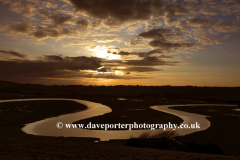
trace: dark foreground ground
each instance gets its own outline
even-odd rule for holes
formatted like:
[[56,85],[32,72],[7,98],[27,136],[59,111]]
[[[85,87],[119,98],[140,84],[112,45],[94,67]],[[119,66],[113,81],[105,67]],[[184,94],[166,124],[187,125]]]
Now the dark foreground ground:
[[[205,143],[211,143],[223,149],[224,155],[219,155],[171,151],[146,148],[129,147],[125,146],[127,140],[119,140],[94,143],[98,139],[82,138],[49,137],[28,135],[22,132],[21,129],[25,124],[51,117],[83,110],[87,107],[70,101],[42,101],[22,102],[0,103],[0,159],[240,159],[240,138],[239,134],[240,112],[231,110],[238,107],[189,107],[184,106],[184,104],[202,103],[221,103],[240,104],[239,88],[221,88],[173,87],[124,87],[126,86],[111,87],[57,86],[26,85],[4,82],[0,84],[0,99],[32,98],[37,97],[41,98],[56,97],[82,99],[104,104],[110,107],[113,112],[104,115],[75,122],[88,124],[88,122],[97,123],[167,123],[182,123],[181,119],[175,116],[153,110],[149,108],[150,106],[166,104],[183,104],[183,107],[177,107],[176,109],[210,116],[208,118],[211,123],[211,127],[207,130],[180,137],[184,142]],[[128,100],[118,100],[118,98],[125,98]]]
[[175,159],[180,159],[184,160],[189,159],[239,159],[239,157],[233,156],[214,155],[208,154],[191,153],[174,151],[160,150],[155,149],[141,148],[129,147],[111,144],[104,144],[91,142],[85,139],[75,138],[58,138],[34,136],[5,136],[4,139],[1,139],[1,143],[0,150],[1,150],[0,159]]
[[[24,124],[50,117],[58,116],[62,114],[74,112],[86,109],[86,107],[77,103],[69,101],[30,101],[28,102],[21,102],[1,103],[0,106],[1,110],[0,115],[0,159],[239,159],[236,156],[240,148],[237,140],[239,133],[236,126],[230,125],[229,124],[235,124],[240,119],[233,119],[228,122],[230,131],[225,131],[221,128],[218,128],[218,122],[215,126],[214,123],[208,130],[196,133],[183,137],[192,141],[202,140],[206,141],[205,137],[211,140],[211,137],[216,137],[211,141],[219,146],[229,148],[225,150],[224,149],[226,155],[219,155],[195,153],[172,151],[154,149],[130,147],[125,146],[126,140],[122,140],[94,143],[98,139],[82,138],[48,137],[28,135],[20,131]],[[90,122],[95,123],[115,123],[119,122],[124,123],[142,122],[149,123],[163,123],[171,121],[172,122],[181,123],[182,120],[177,117],[149,109],[149,105],[164,104],[168,103],[172,104],[185,103],[190,101],[183,100],[158,99],[154,98],[136,98],[125,100],[117,100],[117,98],[101,97],[85,97],[84,99],[101,103],[107,105],[112,108],[113,112],[102,116],[100,116],[77,122],[78,123],[86,123]],[[183,109],[193,111],[186,107],[179,107],[182,111]],[[193,110],[198,113],[198,108]],[[134,110],[136,109],[146,109],[144,110]],[[122,117],[122,115],[128,116],[130,117]],[[220,130],[222,134],[218,134]],[[194,104],[194,101],[189,102]],[[227,113],[225,109],[224,114]],[[233,152],[229,152],[228,149],[232,151]],[[235,134],[229,134],[233,132]]]

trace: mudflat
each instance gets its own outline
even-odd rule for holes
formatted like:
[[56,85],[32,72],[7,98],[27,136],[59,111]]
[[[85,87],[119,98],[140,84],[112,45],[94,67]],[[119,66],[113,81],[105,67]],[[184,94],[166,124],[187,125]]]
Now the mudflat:
[[[193,141],[200,141],[203,139],[208,142],[213,143],[223,148],[225,155],[220,155],[193,153],[186,152],[172,151],[144,148],[129,147],[125,146],[125,140],[94,143],[98,139],[90,138],[77,138],[49,137],[28,135],[20,131],[24,124],[29,123],[47,118],[69,113],[80,111],[86,109],[86,106],[70,101],[28,101],[24,102],[18,102],[0,103],[0,136],[1,146],[0,144],[1,159],[68,159],[72,158],[87,159],[194,159],[198,158],[203,159],[235,159],[239,157],[236,151],[239,150],[239,145],[237,140],[239,133],[236,122],[240,119],[234,119],[238,116],[233,117],[229,116],[217,117],[219,114],[208,119],[211,121],[212,126],[205,131],[195,133],[181,137]],[[175,99],[149,98],[137,97],[125,98],[128,100],[118,100],[118,97],[92,96],[86,96],[78,98],[81,99],[101,103],[110,107],[113,112],[100,116],[94,117],[76,122],[77,123],[86,123],[90,122],[95,123],[131,123],[135,122],[140,123],[166,123],[170,122],[175,123],[182,123],[181,119],[175,116],[153,110],[148,107],[155,105],[168,104],[174,104],[199,103],[199,102]],[[191,112],[198,112],[198,108],[194,108],[184,107],[179,107],[179,109]],[[226,131],[223,127],[219,127],[226,119],[223,118],[228,118],[228,127]],[[216,138],[216,134],[221,132],[221,135]],[[210,112],[210,114],[214,114],[214,112]],[[221,112],[226,113],[226,111],[222,111]],[[235,133],[231,136],[234,131]]]

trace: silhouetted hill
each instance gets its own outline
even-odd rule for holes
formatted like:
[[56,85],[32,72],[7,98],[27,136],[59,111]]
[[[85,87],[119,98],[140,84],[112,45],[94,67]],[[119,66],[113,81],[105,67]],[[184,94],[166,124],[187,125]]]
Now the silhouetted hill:
[[217,102],[238,103],[240,102],[240,87],[205,87],[183,86],[126,86],[122,85],[116,86],[94,86],[72,85],[66,85],[57,86],[59,85],[49,86],[34,84],[21,84],[10,82],[0,81],[0,99],[22,98],[45,97],[53,97],[76,98],[80,98],[83,96],[104,96],[127,97],[153,97],[160,98],[183,99],[189,99],[196,100]]
[[19,85],[18,83],[6,81],[1,81],[0,79],[0,88],[2,88],[14,86]]

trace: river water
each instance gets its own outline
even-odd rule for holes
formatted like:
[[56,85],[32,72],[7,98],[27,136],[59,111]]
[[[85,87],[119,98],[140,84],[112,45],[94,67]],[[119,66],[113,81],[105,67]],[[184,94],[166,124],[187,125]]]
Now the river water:
[[[64,137],[79,137],[98,138],[102,141],[105,141],[113,139],[128,139],[132,137],[137,137],[143,133],[149,131],[151,134],[158,133],[165,130],[162,129],[150,130],[106,130],[108,131],[102,130],[92,130],[84,129],[76,128],[78,129],[68,128],[68,129],[64,127],[60,129],[57,128],[56,125],[58,122],[62,122],[64,124],[70,124],[74,122],[88,118],[106,114],[107,113],[112,112],[111,108],[105,105],[88,101],[75,99],[50,98],[37,98],[35,99],[26,99],[4,100],[0,100],[0,102],[28,101],[39,100],[68,100],[77,102],[87,106],[88,109],[78,112],[69,114],[61,115],[57,117],[48,118],[43,120],[27,124],[22,128],[22,131],[28,134],[45,136]],[[149,107],[155,110],[164,112],[175,115],[183,119],[183,124],[188,124],[188,125],[197,123],[200,124],[200,128],[196,129],[176,129],[179,135],[184,135],[199,131],[204,130],[210,127],[210,122],[205,118],[208,116],[203,115],[174,110],[169,108],[174,106],[184,106],[182,104],[180,105],[161,105]],[[215,104],[190,104],[185,106],[198,106],[200,107],[205,105],[210,106],[218,105],[219,106],[229,106],[231,105]],[[171,128],[166,130],[172,130]]]

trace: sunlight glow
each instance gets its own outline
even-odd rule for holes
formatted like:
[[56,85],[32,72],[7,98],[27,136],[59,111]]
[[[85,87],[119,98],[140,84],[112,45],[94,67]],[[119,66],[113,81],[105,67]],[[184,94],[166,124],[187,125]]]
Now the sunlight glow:
[[[84,72],[91,73],[94,75],[101,74],[111,74],[120,75],[124,75],[124,72],[117,70],[116,70],[113,72],[101,72],[94,70],[84,70]],[[101,66],[100,68],[102,68]]]
[[94,51],[96,55],[96,57],[108,59],[121,59],[121,56],[120,55],[116,55],[111,53],[108,53],[109,47],[103,46],[97,46],[90,48],[87,50]]
[[115,73],[117,75],[124,75],[124,72],[116,70]]

